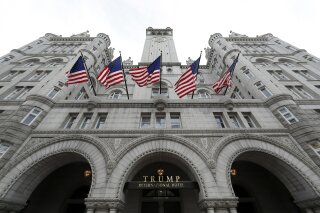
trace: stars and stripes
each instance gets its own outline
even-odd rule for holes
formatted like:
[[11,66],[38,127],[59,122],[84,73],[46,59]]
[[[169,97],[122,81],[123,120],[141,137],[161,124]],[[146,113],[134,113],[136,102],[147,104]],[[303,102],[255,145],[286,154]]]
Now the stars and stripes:
[[69,84],[73,84],[86,82],[90,79],[88,79],[88,75],[85,67],[83,58],[81,55],[68,73],[67,71],[67,75],[68,79],[66,83]]
[[196,90],[196,83],[198,71],[200,60],[201,57],[200,56],[197,60],[192,63],[182,75],[176,83],[175,86],[175,91],[179,97],[180,98],[181,98],[190,93]]
[[122,59],[120,55],[118,58],[117,58],[108,65],[101,71],[97,77],[98,80],[107,88],[111,87],[124,81],[124,77],[122,67]]
[[235,68],[236,64],[238,61],[239,53],[238,55],[229,68],[224,74],[223,77],[214,83],[212,87],[218,95],[224,87],[228,87],[231,86],[231,78]]
[[133,80],[141,87],[161,81],[160,80],[160,72],[161,60],[161,56],[158,57],[158,58],[147,67],[138,68],[130,69],[129,72],[132,77]]

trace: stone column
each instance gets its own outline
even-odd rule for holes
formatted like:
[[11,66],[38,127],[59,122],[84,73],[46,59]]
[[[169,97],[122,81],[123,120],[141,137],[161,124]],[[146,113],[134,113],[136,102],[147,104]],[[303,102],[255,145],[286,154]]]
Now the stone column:
[[237,209],[235,207],[231,207],[230,209],[229,207],[229,212],[232,213],[237,213]]
[[87,209],[86,213],[94,213],[94,209],[92,208],[87,208]]
[[108,199],[106,203],[108,204],[109,209],[109,213],[117,213],[123,209],[124,208],[124,204],[121,200],[117,199]]
[[310,208],[306,208],[305,211],[307,213],[314,213]]
[[213,207],[208,207],[207,209],[207,213],[214,213],[215,212]]

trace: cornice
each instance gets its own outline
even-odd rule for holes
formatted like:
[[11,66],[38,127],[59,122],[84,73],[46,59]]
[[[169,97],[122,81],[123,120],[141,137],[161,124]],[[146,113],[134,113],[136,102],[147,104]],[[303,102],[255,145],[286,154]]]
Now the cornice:
[[263,42],[268,41],[268,38],[262,37],[223,37],[228,41],[232,41],[232,42],[236,41],[237,43],[237,41],[242,42],[258,42],[256,41]]
[[295,203],[301,208],[311,208],[320,207],[320,198],[318,197],[319,198],[310,199],[306,200],[298,201]]
[[228,198],[217,198],[205,199],[201,200],[198,204],[199,204],[200,209],[215,208],[226,208],[237,207],[238,199],[237,197],[232,197]]
[[10,211],[14,212],[18,211],[17,212],[21,210],[26,205],[24,204],[16,203],[8,201],[2,200],[0,200],[0,211],[3,210],[8,210],[8,212]]
[[53,107],[55,103],[53,100],[47,97],[40,95],[30,95],[25,99],[28,101],[35,101],[45,104],[50,107]]
[[199,130],[189,129],[182,129],[178,130],[174,129],[130,129],[125,130],[113,129],[114,130],[108,129],[105,130],[89,129],[84,130],[80,129],[68,129],[46,130],[36,130],[32,132],[32,137],[43,137],[44,134],[48,137],[53,137],[57,135],[57,134],[62,135],[77,135],[81,134],[86,135],[94,135],[97,137],[113,137],[117,138],[122,137],[129,136],[141,137],[141,135],[164,135],[166,134],[171,135],[190,136],[194,137],[215,136],[221,135],[222,136],[226,134],[252,134],[256,133],[271,134],[288,134],[290,130],[284,129],[263,129],[257,128],[253,129],[253,128],[248,129],[244,128],[239,129],[229,128],[224,129],[203,129]]
[[81,41],[93,41],[94,37],[52,37],[48,40],[51,41],[78,41],[76,42]]

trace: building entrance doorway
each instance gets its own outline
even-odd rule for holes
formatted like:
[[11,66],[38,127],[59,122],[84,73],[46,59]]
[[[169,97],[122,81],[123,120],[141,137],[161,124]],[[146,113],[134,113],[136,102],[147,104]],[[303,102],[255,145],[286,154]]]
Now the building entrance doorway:
[[257,164],[248,161],[240,160],[236,160],[232,166],[231,175],[231,179],[233,188],[235,195],[239,198],[239,202],[237,208],[237,213],[266,213],[270,212],[275,213],[281,213],[285,212],[296,213],[301,213],[300,209],[296,206],[290,193],[281,181],[274,175],[269,171],[263,167]]
[[38,185],[29,198],[25,207],[20,213],[44,213],[42,212],[51,213],[85,213],[86,207],[84,203],[84,199],[88,197],[89,189],[90,191],[91,182],[90,165],[85,162],[77,162],[68,164],[57,169],[50,174]]
[[127,182],[127,187],[125,187],[126,203],[123,213],[178,213],[200,213],[197,203],[199,190],[196,183],[193,178],[188,175],[183,169],[171,163],[165,162],[155,162],[144,166],[135,174],[133,175],[131,180]]

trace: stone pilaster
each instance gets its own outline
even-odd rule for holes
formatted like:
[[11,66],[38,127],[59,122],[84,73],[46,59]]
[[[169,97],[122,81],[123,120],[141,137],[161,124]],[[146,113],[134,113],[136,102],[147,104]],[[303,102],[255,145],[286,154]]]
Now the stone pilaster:
[[123,209],[124,207],[124,202],[118,199],[113,199],[95,198],[89,198],[85,199],[85,204],[87,208],[87,213],[117,213]]
[[306,213],[319,213],[320,211],[320,198],[318,197],[319,198],[312,199],[296,202],[296,203],[300,208],[305,210]]
[[204,199],[199,202],[199,206],[202,212],[212,213],[227,212],[236,213],[236,207],[238,202],[238,198],[234,197],[235,198],[224,198],[218,199],[214,198],[210,199]]
[[0,213],[16,213],[20,212],[20,210],[24,208],[25,205],[19,203],[15,203],[7,201],[1,201],[0,199]]

